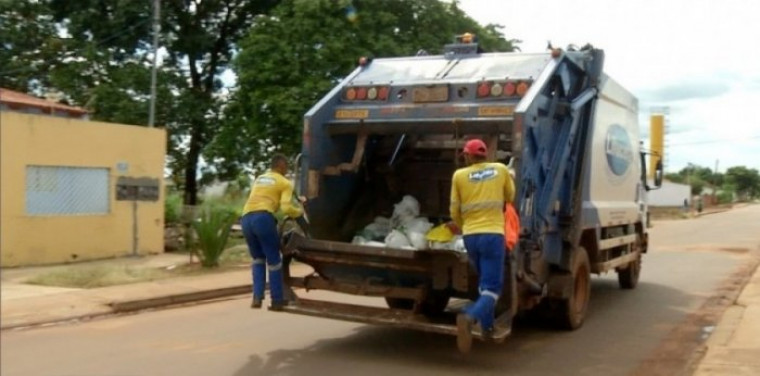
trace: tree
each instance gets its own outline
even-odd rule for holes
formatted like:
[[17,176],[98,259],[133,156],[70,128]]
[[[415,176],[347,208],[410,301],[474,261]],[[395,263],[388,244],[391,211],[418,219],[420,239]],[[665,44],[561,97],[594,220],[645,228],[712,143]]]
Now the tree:
[[674,183],[683,183],[686,181],[685,180],[684,176],[679,173],[667,173],[665,176],[665,180],[667,180]]
[[286,0],[274,9],[269,16],[259,16],[247,36],[241,43],[241,50],[233,65],[238,76],[238,87],[229,105],[225,129],[217,136],[209,149],[211,159],[226,161],[223,171],[229,178],[236,176],[240,169],[253,167],[251,161],[261,162],[266,154],[274,150],[293,155],[300,149],[301,131],[304,113],[344,77],[356,67],[360,56],[382,57],[414,55],[423,49],[432,54],[440,53],[444,44],[452,42],[455,35],[472,32],[478,35],[481,45],[488,51],[511,51],[517,41],[504,39],[497,25],[481,26],[459,9],[456,3],[447,3],[436,0],[389,0],[383,1],[363,0],[345,1],[323,0]]
[[[61,90],[72,104],[89,107],[95,120],[115,121],[143,125],[147,123],[152,10],[150,1],[96,0],[22,0],[3,2],[0,32],[3,37],[3,49],[0,59],[3,81],[10,81],[13,88],[42,91],[52,89]],[[245,34],[256,16],[270,10],[278,1],[271,0],[163,0],[162,5],[162,44],[167,56],[161,68],[157,124],[166,126],[169,131],[169,166],[177,178],[181,178],[185,204],[195,205],[197,200],[199,160],[205,147],[217,132],[221,122],[224,90],[219,77],[228,67],[240,37]],[[7,73],[6,61],[14,68],[30,67],[24,75]],[[58,36],[67,33],[70,37]]]
[[56,35],[56,24],[44,4],[32,1],[10,1],[0,0],[0,34],[2,38],[0,44],[0,86],[23,92],[35,92],[42,95],[41,88],[47,85],[48,77],[38,73],[47,71],[62,47],[62,40]]
[[746,200],[754,198],[760,195],[760,175],[757,169],[751,169],[744,166],[736,166],[728,169],[725,174],[727,183],[735,187],[737,193],[742,199]]
[[689,183],[691,187],[691,192],[692,196],[701,195],[703,191],[706,184],[706,182],[699,177],[696,176],[691,178]]

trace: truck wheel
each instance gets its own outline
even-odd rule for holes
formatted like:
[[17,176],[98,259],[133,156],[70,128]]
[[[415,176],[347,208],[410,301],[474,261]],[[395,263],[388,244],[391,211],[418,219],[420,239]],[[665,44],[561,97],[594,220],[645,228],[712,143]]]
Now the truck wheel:
[[633,289],[637,286],[640,274],[641,268],[641,260],[642,262],[640,240],[638,240],[634,246],[635,248],[634,252],[638,252],[638,256],[635,260],[631,262],[623,269],[617,270],[618,279],[619,285],[621,289]]
[[584,320],[586,315],[590,296],[591,285],[590,276],[590,264],[587,252],[583,247],[578,247],[572,255],[571,269],[572,281],[570,288],[570,296],[566,299],[559,300],[554,312],[557,324],[560,328],[568,330],[574,330],[582,326]]

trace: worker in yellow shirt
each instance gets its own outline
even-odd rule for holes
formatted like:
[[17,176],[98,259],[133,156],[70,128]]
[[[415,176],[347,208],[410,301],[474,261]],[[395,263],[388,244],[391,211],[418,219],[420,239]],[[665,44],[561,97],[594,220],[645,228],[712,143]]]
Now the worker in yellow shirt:
[[288,171],[288,159],[283,155],[277,154],[272,157],[269,171],[256,178],[253,184],[250,195],[243,209],[242,228],[252,259],[253,297],[252,308],[260,308],[264,297],[267,269],[269,273],[270,293],[271,301],[270,310],[281,310],[286,303],[283,291],[282,258],[280,252],[280,243],[274,213],[280,210],[286,217],[297,218],[303,216],[303,208],[293,205],[293,185],[285,176]]
[[450,214],[455,226],[461,229],[469,259],[479,274],[479,297],[475,303],[467,307],[457,316],[458,338],[459,347],[465,351],[471,346],[471,335],[472,327],[477,321],[486,336],[493,333],[495,305],[502,291],[504,282],[505,240],[505,219],[504,212],[505,204],[514,201],[514,183],[506,166],[500,163],[487,163],[487,148],[483,140],[473,139],[465,144],[463,153],[468,166],[457,170],[453,175],[450,206]]

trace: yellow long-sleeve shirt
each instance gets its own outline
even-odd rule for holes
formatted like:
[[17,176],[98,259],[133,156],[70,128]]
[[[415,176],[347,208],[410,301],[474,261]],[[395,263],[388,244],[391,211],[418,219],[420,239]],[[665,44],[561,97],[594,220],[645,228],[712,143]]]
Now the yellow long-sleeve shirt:
[[478,163],[465,168],[459,169],[453,174],[450,207],[450,214],[454,222],[461,228],[464,235],[482,233],[489,233],[504,234],[504,208],[505,202],[510,203],[514,200],[514,183],[505,165],[500,163]]
[[255,211],[265,211],[274,213],[280,210],[287,216],[294,218],[300,217],[303,213],[303,209],[292,204],[293,186],[290,181],[279,173],[274,171],[268,171],[255,179],[248,199],[243,210],[243,214]]

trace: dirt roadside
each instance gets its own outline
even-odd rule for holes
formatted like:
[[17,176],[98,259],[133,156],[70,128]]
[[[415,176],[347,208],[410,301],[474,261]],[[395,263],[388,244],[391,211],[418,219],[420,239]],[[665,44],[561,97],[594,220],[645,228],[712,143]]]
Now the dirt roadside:
[[[692,375],[706,352],[706,341],[714,330],[726,310],[735,303],[743,288],[760,265],[760,248],[753,250],[744,249],[748,255],[747,259],[733,274],[726,278],[707,300],[702,304],[698,310],[690,314],[679,324],[672,329],[654,351],[639,366],[631,375],[636,376],[685,376]],[[734,248],[726,251],[733,252],[739,252]]]

